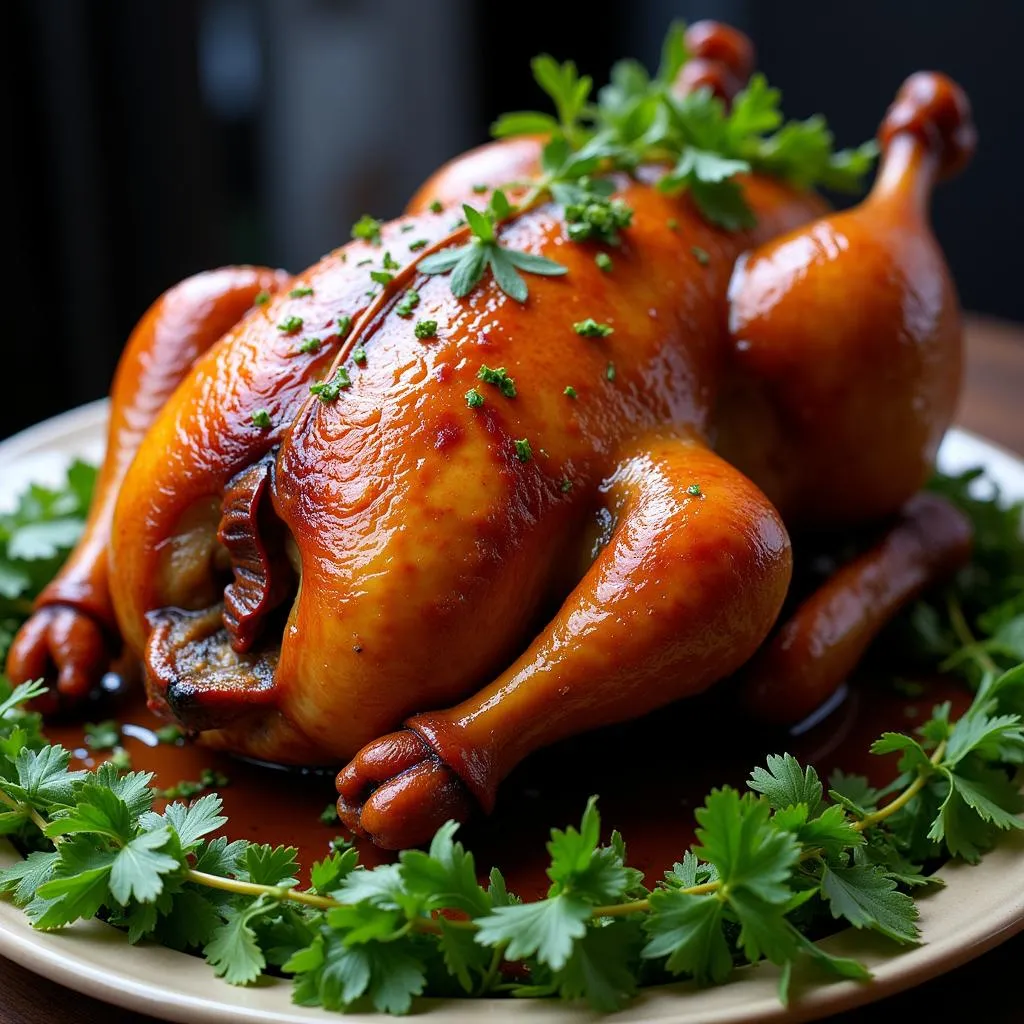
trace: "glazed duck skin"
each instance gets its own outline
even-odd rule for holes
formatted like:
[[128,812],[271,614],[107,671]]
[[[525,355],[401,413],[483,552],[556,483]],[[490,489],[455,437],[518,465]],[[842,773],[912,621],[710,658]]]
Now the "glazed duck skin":
[[[602,247],[569,240],[563,206],[541,201],[497,227],[503,248],[558,262],[562,275],[530,275],[527,301],[512,299],[489,274],[461,298],[447,275],[424,273],[420,259],[468,241],[469,229],[451,225],[461,200],[483,207],[479,185],[498,187],[536,173],[542,141],[518,138],[482,147],[440,170],[411,201],[409,214],[332,253],[292,280],[266,270],[267,296],[219,333],[182,331],[176,338],[181,380],[147,419],[141,443],[113,440],[99,507],[112,509],[75,565],[92,567],[90,594],[113,610],[107,624],[144,663],[150,705],[209,746],[280,764],[341,765],[339,810],[346,825],[391,848],[424,841],[444,819],[493,808],[501,779],[537,747],[689,697],[742,669],[750,708],[791,721],[830,696],[887,616],[968,556],[970,533],[955,511],[916,497],[952,416],[961,373],[957,298],[925,216],[932,183],[966,159],[974,143],[966,99],[948,79],[926,74],[910,79],[880,130],[884,159],[872,196],[851,211],[833,216],[818,195],[754,173],[742,181],[757,226],[732,232],[710,225],[688,195],[669,196],[654,187],[665,169],[653,166],[613,178],[617,197],[633,211],[609,271],[594,259]],[[42,674],[51,662],[76,681],[60,691],[70,702],[103,665],[103,652],[68,638],[105,620],[58,580],[14,645],[7,670],[14,680]],[[778,624],[793,566],[787,527],[890,522],[889,539],[831,582],[788,623]],[[741,38],[719,31],[691,37],[697,57],[677,87],[733,95],[752,64]],[[143,366],[136,387],[115,392],[115,415],[148,380]]]

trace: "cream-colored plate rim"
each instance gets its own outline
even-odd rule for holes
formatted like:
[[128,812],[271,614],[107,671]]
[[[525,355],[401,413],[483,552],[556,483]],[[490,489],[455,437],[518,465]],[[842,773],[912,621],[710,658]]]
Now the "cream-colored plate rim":
[[[846,929],[821,943],[833,954],[858,957],[873,970],[874,981],[821,983],[818,975],[799,976],[789,1008],[781,1007],[776,997],[777,968],[766,964],[739,969],[730,985],[700,990],[687,982],[647,989],[626,1009],[613,1016],[616,1021],[652,1021],[685,1024],[737,1024],[756,1021],[797,1024],[869,1002],[927,980],[969,960],[1024,928],[1024,835],[1015,832],[976,867],[951,862],[938,872],[947,885],[920,900],[923,945],[905,950],[877,936]],[[57,933],[35,932],[17,907],[0,900],[0,953],[41,975],[105,1001],[171,1021],[219,1024],[287,1024],[338,1019],[337,1015],[291,1005],[290,982],[267,980],[249,988],[234,988],[215,978],[203,960],[153,945],[129,947],[123,933],[97,921],[83,922]],[[75,456],[96,459],[102,454],[107,405],[98,401],[52,419],[0,443],[0,507],[30,481],[58,482],[68,461]],[[419,1006],[438,1021],[546,1022],[567,1024],[599,1018],[585,1008],[544,1000],[423,1000]],[[1024,461],[965,431],[953,430],[944,443],[939,459],[947,470],[982,464],[1010,497],[1024,497]],[[6,842],[0,843],[0,864],[11,864],[18,854]],[[380,1016],[348,1015],[347,1020],[380,1022]]]

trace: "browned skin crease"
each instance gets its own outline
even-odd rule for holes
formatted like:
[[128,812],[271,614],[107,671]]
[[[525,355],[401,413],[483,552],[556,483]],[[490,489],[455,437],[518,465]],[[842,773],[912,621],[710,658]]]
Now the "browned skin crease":
[[[871,196],[852,210],[833,214],[818,196],[754,174],[742,183],[759,224],[747,233],[727,233],[705,222],[686,196],[668,197],[652,187],[663,171],[651,166],[616,184],[635,216],[607,274],[594,263],[599,246],[566,242],[559,208],[542,204],[501,226],[502,243],[564,263],[565,277],[531,276],[525,305],[507,298],[488,276],[467,298],[455,299],[447,277],[426,277],[415,268],[421,254],[465,238],[450,226],[457,203],[485,201],[471,187],[519,180],[536,169],[540,140],[518,139],[484,146],[442,168],[411,200],[408,216],[383,226],[380,245],[358,241],[330,254],[228,329],[195,363],[156,415],[121,482],[105,564],[116,625],[129,650],[146,659],[149,706],[186,724],[206,746],[287,764],[346,765],[338,777],[339,809],[346,826],[389,848],[418,844],[444,820],[492,808],[505,775],[539,747],[700,694],[730,674],[745,671],[748,704],[786,719],[803,714],[838,686],[874,634],[908,599],[961,562],[970,542],[963,520],[936,499],[916,497],[953,413],[960,377],[960,324],[955,292],[926,216],[932,184],[965,161],[974,142],[967,103],[953,82],[929,74],[909,79],[880,128],[883,161]],[[843,569],[777,630],[792,571],[789,527],[827,528],[884,525],[878,547]],[[729,96],[753,67],[752,49],[732,30],[705,24],[691,29],[695,81]],[[344,365],[352,384],[330,402],[309,395],[310,384]],[[511,399],[476,377],[481,365],[506,368],[519,392]],[[34,668],[40,624],[27,623],[13,667]],[[580,338],[571,325],[590,316],[615,328],[607,339]],[[369,286],[386,253],[400,266],[384,292]],[[95,645],[82,640],[78,672],[96,661]],[[410,287],[420,298],[411,317],[396,306]],[[416,337],[418,319],[437,320],[436,336]],[[471,386],[486,396],[479,409],[464,400]],[[269,411],[270,428],[251,422],[256,407]],[[526,438],[534,455],[522,462],[515,441]]]
[[239,474],[228,485],[224,496],[222,516],[217,536],[231,559],[233,581],[225,587],[223,620],[234,650],[246,654],[252,647],[264,624],[267,614],[286,600],[291,586],[292,574],[283,553],[283,540],[278,522],[270,513],[268,489],[273,473],[273,458],[271,454]]

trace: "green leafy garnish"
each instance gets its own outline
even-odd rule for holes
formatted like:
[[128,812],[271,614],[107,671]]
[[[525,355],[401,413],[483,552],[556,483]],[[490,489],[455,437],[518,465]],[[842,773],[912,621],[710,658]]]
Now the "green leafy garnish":
[[611,325],[597,322],[592,317],[573,323],[573,330],[579,335],[585,337],[606,337],[614,333],[614,329]]
[[322,402],[327,403],[337,400],[342,390],[349,388],[352,382],[347,370],[343,367],[338,367],[332,377],[327,380],[316,383],[310,386],[310,393],[318,397]]
[[609,170],[633,171],[640,163],[659,163],[670,167],[658,186],[667,193],[687,190],[706,219],[730,230],[751,226],[754,217],[744,198],[738,176],[756,170],[807,188],[818,186],[841,191],[857,191],[878,152],[874,141],[853,150],[834,151],[832,134],[821,116],[786,122],[781,111],[779,90],[771,88],[762,74],[755,74],[728,109],[705,88],[679,98],[671,88],[689,57],[684,44],[684,24],[672,25],[663,46],[661,64],[655,78],[638,62],[626,59],[613,66],[610,83],[599,91],[596,104],[590,101],[591,79],[579,75],[573,62],[558,63],[546,55],[533,62],[534,79],[552,99],[558,116],[537,112],[519,112],[502,116],[491,128],[496,138],[538,133],[560,148],[562,170],[554,172],[549,160],[539,186],[541,190]]
[[532,460],[533,456],[532,448],[528,440],[524,438],[522,439],[517,439],[513,441],[514,448],[517,459],[521,462],[526,463]]
[[474,289],[489,267],[499,288],[517,302],[525,302],[528,296],[528,286],[518,271],[546,276],[556,276],[568,272],[566,267],[542,256],[509,248],[500,244],[497,235],[497,222],[510,214],[511,208],[503,190],[495,190],[487,211],[481,212],[464,203],[463,210],[473,236],[469,243],[425,257],[418,263],[418,269],[427,275],[451,273],[451,290],[456,297],[464,297]]
[[96,468],[76,460],[68,469],[64,481],[53,489],[34,484],[25,491],[12,511],[0,513],[0,667],[4,662],[15,632],[32,610],[33,601],[52,578],[81,535],[96,481]]
[[517,392],[514,379],[508,374],[504,367],[493,369],[482,364],[477,375],[479,380],[496,386],[506,398],[516,398]]
[[363,240],[378,246],[381,242],[381,234],[382,222],[365,213],[353,226],[351,230],[351,238],[359,240]]

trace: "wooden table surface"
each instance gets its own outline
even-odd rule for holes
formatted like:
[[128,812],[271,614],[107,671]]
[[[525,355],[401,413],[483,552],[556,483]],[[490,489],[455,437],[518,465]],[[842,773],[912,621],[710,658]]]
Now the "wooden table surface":
[[[838,1024],[872,1024],[880,1019],[928,1019],[939,1021],[950,1019],[959,1007],[972,1008],[972,1017],[988,1024],[1018,1024],[1024,1017],[1020,1004],[1020,982],[1017,975],[1024,957],[1024,933],[970,963],[916,988],[867,1007],[831,1018]],[[967,334],[967,374],[958,423],[1024,456],[1024,326],[976,316],[969,318]],[[0,1019],[6,1024],[50,1024],[60,1020],[76,1024],[153,1024],[155,1018],[116,1009],[41,978],[6,960],[0,959]]]

